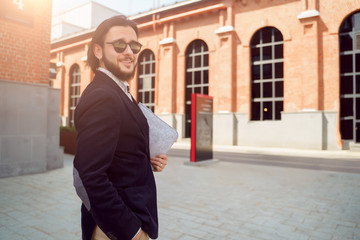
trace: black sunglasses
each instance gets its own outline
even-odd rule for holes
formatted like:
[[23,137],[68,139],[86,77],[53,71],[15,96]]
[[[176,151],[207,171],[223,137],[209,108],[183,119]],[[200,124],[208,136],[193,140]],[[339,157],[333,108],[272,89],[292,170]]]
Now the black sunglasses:
[[111,42],[105,42],[105,43],[113,45],[114,49],[117,53],[121,53],[124,52],[127,47],[127,45],[129,45],[133,53],[136,54],[141,50],[142,44],[138,42],[134,41],[127,43],[123,40],[115,40]]

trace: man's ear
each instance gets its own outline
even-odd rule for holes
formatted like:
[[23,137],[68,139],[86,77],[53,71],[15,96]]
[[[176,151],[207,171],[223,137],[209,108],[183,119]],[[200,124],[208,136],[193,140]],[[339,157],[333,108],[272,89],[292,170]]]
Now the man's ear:
[[98,60],[101,60],[103,56],[103,50],[101,46],[97,44],[94,44],[93,51],[94,54],[97,59],[98,57]]

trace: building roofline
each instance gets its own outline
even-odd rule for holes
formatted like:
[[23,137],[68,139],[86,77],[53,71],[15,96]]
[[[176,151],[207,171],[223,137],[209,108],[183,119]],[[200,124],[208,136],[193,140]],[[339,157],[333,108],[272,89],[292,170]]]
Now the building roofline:
[[129,17],[130,20],[134,20],[140,18],[150,16],[154,14],[170,10],[178,8],[184,6],[204,1],[205,0],[186,0],[184,1],[166,6],[156,9],[151,10],[146,12],[137,14]]
[[[196,3],[205,2],[205,0],[185,0],[185,1],[177,3],[167,6],[163,7],[143,13],[142,13],[129,17],[130,20],[140,19],[141,18],[150,16],[157,13],[164,12],[170,10],[172,10],[186,6]],[[68,40],[79,37],[79,38],[88,34],[90,34],[96,30],[96,27],[89,29],[79,32],[51,41],[51,45],[55,44],[59,44]],[[150,24],[153,24],[153,21],[149,21],[148,23],[142,24],[138,24],[138,27],[141,27],[146,26]],[[168,17],[163,20],[168,21],[172,19],[172,17]],[[184,14],[179,14],[175,16],[182,15]],[[220,5],[224,6],[222,4],[219,4],[216,6]]]

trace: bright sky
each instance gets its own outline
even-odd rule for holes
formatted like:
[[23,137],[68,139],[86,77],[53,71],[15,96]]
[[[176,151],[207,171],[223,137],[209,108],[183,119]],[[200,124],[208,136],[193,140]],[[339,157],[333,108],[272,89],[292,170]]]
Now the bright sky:
[[[96,2],[113,9],[125,15],[131,16],[141,12],[145,12],[151,10],[155,4],[155,8],[166,6],[178,2],[185,1],[183,0],[93,0]],[[90,0],[53,0],[53,13],[54,15],[87,2]]]

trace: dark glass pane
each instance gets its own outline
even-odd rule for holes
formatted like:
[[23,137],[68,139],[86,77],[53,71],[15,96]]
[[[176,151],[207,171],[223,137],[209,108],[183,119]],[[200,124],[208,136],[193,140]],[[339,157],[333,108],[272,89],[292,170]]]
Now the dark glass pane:
[[341,52],[346,51],[350,51],[354,48],[352,47],[353,45],[353,39],[351,35],[349,34],[347,34],[343,36],[340,36],[340,50]]
[[263,120],[272,120],[272,110],[273,112],[272,106],[272,102],[264,102],[263,105]]
[[143,65],[141,61],[138,68],[139,68],[138,72],[140,76],[141,75],[143,74]]
[[209,70],[205,70],[204,72],[203,70],[203,75],[204,73],[203,78],[204,84],[208,84],[209,80],[208,74],[209,76],[208,71]]
[[150,72],[150,66],[151,65],[147,64],[145,66],[145,74],[149,74]]
[[275,103],[275,118],[276,120],[280,120],[281,118],[281,113],[283,110],[283,101],[278,101],[276,102]]
[[356,81],[355,92],[359,94],[360,92],[360,76],[356,76]]
[[342,139],[346,139],[351,140],[353,139],[353,121],[351,120],[341,120],[340,124],[340,128]]
[[283,63],[275,63],[275,78],[283,78]]
[[283,44],[279,44],[281,45],[275,45],[275,59],[282,59],[283,57]]
[[260,103],[258,102],[252,102],[251,109],[251,120],[260,120]]
[[187,119],[189,119],[191,114],[191,104],[186,104],[185,107],[185,111]]
[[257,61],[261,60],[260,59],[260,48],[252,48],[251,51],[251,58],[252,56],[251,60],[252,62]]
[[341,99],[340,104],[340,117],[345,117],[350,116],[350,117],[354,116],[353,109],[353,99],[351,98],[347,98],[345,99]]
[[340,33],[348,32],[352,31],[353,25],[352,20],[352,16],[348,17],[347,19],[345,19],[340,28]]
[[283,81],[279,81],[275,82],[275,97],[283,97],[283,91],[284,93],[283,88]]
[[151,73],[155,73],[155,63],[150,64],[152,65],[151,72]]
[[201,67],[201,55],[197,56],[195,56],[195,67]]
[[355,112],[356,116],[356,119],[359,120],[360,120],[360,98],[356,98],[356,106],[355,110],[356,108],[356,114]]
[[197,93],[201,94],[202,92],[201,93],[202,88],[200,87],[195,87],[194,89],[194,93]]
[[271,41],[272,33],[272,28],[267,27],[267,28],[262,29],[262,43],[269,43],[273,41]]
[[356,69],[354,70],[358,73],[360,73],[360,53],[357,53],[355,57],[355,63]]
[[187,57],[186,60],[186,68],[188,69],[189,68],[193,68],[192,65],[192,59],[194,58],[190,57]]
[[152,83],[151,88],[155,88],[155,77],[151,77],[151,85]]
[[260,79],[260,65],[253,65],[252,68],[252,80],[256,80]]
[[145,61],[149,61],[150,59],[150,55],[148,51],[145,51],[144,54]]
[[251,45],[254,46],[260,43],[260,31],[258,31],[253,37],[251,41]]
[[196,71],[195,74],[195,84],[201,84],[201,71]]
[[203,94],[208,95],[209,94],[208,89],[208,87],[204,87],[203,90]]
[[252,98],[260,98],[260,83],[253,83],[252,86]]
[[355,32],[360,32],[360,12],[356,13],[354,15],[354,21],[353,23],[355,27],[354,28]]
[[145,103],[149,103],[150,102],[149,99],[149,92],[145,92],[144,95],[145,93],[145,97],[144,101]]
[[353,76],[343,76],[342,78],[341,76],[340,85],[340,94],[352,94],[353,92]]
[[150,98],[151,96],[150,102],[153,103],[154,103],[155,97],[154,97],[155,95],[155,91],[151,91],[151,93]]
[[138,89],[143,89],[143,78],[139,77],[138,82]]
[[186,72],[186,85],[193,85],[192,80],[192,72]]
[[353,55],[343,55],[341,56],[340,57],[340,72],[343,73],[351,73],[353,70],[353,58],[352,60]]
[[138,92],[138,101],[143,102],[144,102],[143,97],[143,93],[142,92]]
[[272,82],[267,82],[263,83],[263,97],[266,98],[272,97]]
[[272,64],[264,64],[263,67],[263,79],[271,79],[272,77]]
[[186,88],[186,101],[187,101],[191,100],[192,88]]
[[282,35],[280,31],[274,28],[273,30],[274,32],[275,42],[282,41],[283,41],[283,39]]
[[194,43],[195,53],[198,53],[202,51],[202,47],[201,49],[202,44],[201,43],[203,42],[199,41],[195,41]]
[[355,140],[358,144],[360,141],[360,123],[356,123],[356,131],[355,132],[356,136]]
[[203,62],[204,65],[202,66],[209,66],[209,56],[210,55],[207,54],[203,55],[203,59],[204,63]]
[[208,47],[207,47],[206,43],[202,42],[203,52],[207,52],[208,51]]
[[272,59],[272,47],[270,46],[266,46],[268,47],[263,47],[263,60],[267,60]]

